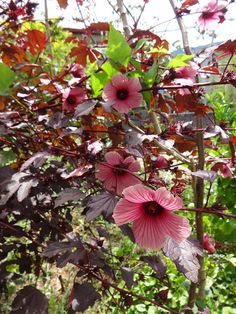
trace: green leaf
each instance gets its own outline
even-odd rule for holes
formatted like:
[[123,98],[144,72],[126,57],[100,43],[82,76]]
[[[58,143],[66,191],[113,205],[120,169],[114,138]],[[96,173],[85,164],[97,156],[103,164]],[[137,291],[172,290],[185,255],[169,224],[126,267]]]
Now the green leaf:
[[134,49],[133,50],[134,52],[138,50],[147,42],[147,38],[143,38],[139,40],[136,45]]
[[6,271],[11,273],[15,272],[19,272],[19,265],[15,264],[10,264],[12,265],[7,265],[6,267]]
[[158,66],[158,64],[156,60],[155,60],[153,64],[147,73],[145,73],[144,80],[147,85],[150,86],[153,84],[157,76]]
[[102,68],[106,73],[109,79],[111,79],[112,76],[118,72],[116,68],[113,67],[109,61],[105,62],[102,66]]
[[187,62],[191,60],[193,57],[193,55],[179,54],[174,58],[175,59],[170,60],[167,66],[169,68],[176,68],[184,66],[188,66],[188,63]]
[[117,63],[122,65],[127,66],[130,58],[131,56],[131,49],[123,35],[118,31],[111,25],[110,24],[110,29],[108,37],[108,46],[106,52],[107,56],[112,60]]
[[107,74],[104,72],[99,72],[92,75],[90,81],[93,92],[93,96],[96,97],[100,95],[102,90],[103,90],[104,86],[105,85],[106,85],[109,80]]
[[142,77],[143,75],[140,63],[134,59],[132,57],[130,61],[131,63],[136,69],[136,71],[137,69],[139,73]]
[[15,74],[6,64],[0,63],[0,95],[2,95],[4,96],[8,94],[10,85],[14,82]]
[[6,165],[10,164],[16,160],[16,156],[14,152],[11,150],[5,151],[7,150],[4,150],[0,151],[0,167],[6,166]]

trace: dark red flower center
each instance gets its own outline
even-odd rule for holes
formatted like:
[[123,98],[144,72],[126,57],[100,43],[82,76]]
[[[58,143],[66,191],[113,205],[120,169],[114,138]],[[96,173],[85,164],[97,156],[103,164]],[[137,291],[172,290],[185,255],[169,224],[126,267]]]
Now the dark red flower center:
[[70,105],[75,105],[76,103],[76,99],[77,99],[75,95],[69,95],[66,100],[66,102]]
[[116,95],[118,99],[123,100],[127,99],[128,95],[128,90],[126,89],[121,89],[117,90],[117,91]]
[[113,166],[115,167],[113,170],[114,174],[121,175],[127,172],[126,170],[128,169],[128,165],[124,164],[121,164]]
[[164,210],[164,208],[156,202],[155,201],[151,201],[149,202],[145,202],[143,205],[144,210],[147,215],[152,216],[156,216],[161,214]]
[[202,13],[202,18],[207,20],[208,19],[212,19],[212,18],[216,12],[206,12],[208,11]]

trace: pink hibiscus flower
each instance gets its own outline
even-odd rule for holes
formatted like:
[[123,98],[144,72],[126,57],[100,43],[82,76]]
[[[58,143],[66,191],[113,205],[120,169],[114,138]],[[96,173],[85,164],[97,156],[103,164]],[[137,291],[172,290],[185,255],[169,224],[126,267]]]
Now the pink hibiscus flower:
[[171,238],[178,243],[180,243],[190,235],[191,229],[188,220],[170,212],[174,210],[182,208],[182,199],[177,196],[175,197],[163,187],[162,187],[155,191],[150,189],[138,183],[137,185],[126,188],[123,192],[124,198],[119,201],[114,209],[113,218],[118,226],[133,222],[132,228],[134,233],[135,241],[142,247],[148,249],[159,249],[163,247],[167,238]]
[[214,254],[216,252],[215,243],[214,239],[211,238],[208,233],[205,233],[203,239],[203,245],[204,249],[208,251],[210,254]]
[[104,182],[104,188],[121,196],[122,191],[127,187],[134,185],[141,181],[136,177],[134,173],[140,169],[140,164],[136,161],[135,161],[134,157],[130,156],[124,159],[120,154],[114,151],[115,152],[109,152],[105,154],[105,160],[107,161],[97,166],[96,178]]
[[233,173],[231,168],[229,164],[222,164],[222,165],[219,170],[220,175],[224,178],[231,177],[233,176]]
[[121,225],[133,222],[132,227],[136,241],[142,248],[159,249],[163,247],[167,238],[171,238],[178,243],[180,243],[190,235],[191,231],[188,220],[171,212],[172,211],[182,208],[182,200],[179,196],[175,197],[163,186],[155,191],[148,188],[140,184],[126,188],[123,192],[124,198],[118,202],[114,210],[113,217],[117,225]]
[[179,78],[188,80],[192,82],[195,82],[195,77],[198,71],[199,67],[195,62],[189,61],[189,65],[188,66],[184,66],[179,68],[175,70],[177,80]]
[[138,78],[134,78],[128,79],[124,74],[118,73],[113,76],[110,82],[104,88],[103,97],[107,103],[105,104],[111,107],[111,106],[119,112],[126,113],[132,108],[138,107],[142,102],[142,95],[139,91],[141,90],[141,85]]
[[86,93],[85,95],[85,91],[81,88],[79,87],[76,87],[72,88],[67,88],[63,94],[62,98],[63,102],[63,107],[62,105],[63,111],[73,112],[78,104],[82,103],[85,99]]
[[218,23],[222,23],[224,20],[224,15],[226,12],[226,10],[223,5],[219,5],[218,2],[218,0],[211,0],[208,4],[201,9],[201,13],[202,12],[198,19],[199,23],[201,28],[210,30],[215,28],[216,27]]
[[218,172],[223,178],[232,177],[233,175],[233,169],[231,167],[230,163],[218,162],[216,162],[211,169],[212,170]]

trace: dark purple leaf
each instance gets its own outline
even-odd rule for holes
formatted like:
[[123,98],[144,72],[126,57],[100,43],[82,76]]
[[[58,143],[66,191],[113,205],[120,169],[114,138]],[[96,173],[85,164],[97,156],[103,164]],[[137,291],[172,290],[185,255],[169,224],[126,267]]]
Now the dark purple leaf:
[[[16,279],[20,277],[21,276],[12,272],[7,271],[7,267],[11,266],[9,265],[13,265],[17,264],[17,261],[15,260],[9,260],[11,261],[6,261],[0,264],[0,287],[3,286],[4,282],[8,282],[12,280]],[[2,247],[1,248],[2,250]]]
[[138,146],[132,147],[131,146],[126,148],[125,151],[126,152],[129,154],[130,154],[138,158],[143,158],[144,156],[144,151],[143,153],[144,147],[143,149],[140,145],[136,145]]
[[33,177],[29,174],[25,172],[16,172],[12,177],[9,183],[5,185],[4,184],[4,189],[7,193],[3,196],[2,197],[0,201],[0,205],[4,205],[13,195],[13,194],[17,192],[17,198],[19,202],[21,202],[29,195],[31,188],[37,186],[39,182],[37,179]]
[[198,314],[211,314],[210,310],[208,309],[210,308],[206,308],[198,312]]
[[48,312],[48,300],[45,295],[35,288],[31,286],[26,286],[18,292],[12,304],[12,309],[10,313],[8,314],[47,314]]
[[208,126],[205,131],[204,134],[204,138],[207,138],[215,136],[220,135],[221,139],[225,142],[229,142],[229,136],[220,126],[214,125],[212,126]]
[[38,120],[40,121],[38,122],[45,121],[45,122],[46,125],[51,127],[55,129],[62,128],[66,126],[67,126],[68,122],[69,122],[69,118],[65,116],[64,115],[64,114],[58,111],[53,116],[43,115],[39,116]]
[[8,166],[5,166],[0,168],[0,182],[1,182],[0,186],[5,186],[6,182],[12,177],[15,172]]
[[123,233],[124,234],[129,237],[130,240],[134,243],[135,243],[135,238],[132,230],[128,224],[124,224],[126,225],[119,226],[119,227]]
[[126,284],[129,289],[135,284],[134,277],[134,273],[131,269],[126,267],[122,267],[121,270],[121,275]]
[[93,110],[97,102],[93,100],[88,100],[90,101],[87,101],[78,105],[76,108],[74,116],[74,118],[76,118],[80,116],[87,115]]
[[73,243],[68,241],[66,242],[54,242],[49,244],[47,248],[43,251],[42,255],[49,258],[53,257],[59,254],[60,253],[62,253],[73,247]]
[[90,170],[93,166],[91,164],[87,164],[85,165],[81,165],[68,174],[62,174],[62,177],[65,179],[67,179],[75,177],[79,177],[83,175]]
[[35,154],[26,161],[23,164],[20,169],[20,171],[24,171],[25,170],[32,164],[34,165],[34,167],[38,168],[42,166],[46,160],[50,155],[49,153],[44,151],[45,152],[39,152]]
[[76,249],[76,251],[72,252],[70,251],[72,250],[67,251],[58,258],[56,263],[57,267],[63,268],[67,263],[71,262],[69,263],[77,264],[81,261],[83,261],[86,257],[86,251],[83,249]]
[[47,248],[43,251],[42,255],[49,258],[53,257],[59,254],[60,253],[64,253],[64,252],[69,250],[71,253],[71,250],[76,248],[77,249],[83,250],[84,248],[82,242],[79,240],[81,239],[78,239],[74,241],[55,242],[50,243]]
[[127,134],[127,141],[130,146],[133,147],[137,145],[142,144],[142,143],[144,140],[153,141],[153,140],[158,138],[158,135],[146,135],[139,133],[135,131],[132,131]]
[[96,195],[90,198],[90,199],[87,204],[87,206],[89,209],[86,214],[86,222],[89,222],[93,220],[97,217],[102,214],[103,216],[107,218],[112,215],[115,206],[117,202],[115,195],[108,192],[103,192],[101,193]]
[[158,278],[162,280],[165,277],[167,268],[165,263],[161,260],[159,256],[153,255],[155,256],[141,256],[140,260],[148,264],[156,273]]
[[188,279],[195,283],[198,282],[198,272],[200,267],[198,259],[198,255],[201,256],[203,255],[202,249],[200,247],[197,241],[191,238],[189,238],[178,244],[173,239],[168,239],[163,249],[164,254],[170,258],[175,264],[178,270],[184,274]]
[[75,283],[72,289],[71,307],[73,311],[84,312],[88,307],[93,306],[96,300],[100,299],[100,295],[90,283],[86,282],[81,284]]
[[213,183],[217,176],[217,173],[215,171],[205,170],[198,170],[195,172],[191,172],[192,175],[202,178],[203,180],[207,180],[211,182],[212,183]]
[[78,201],[82,200],[85,196],[86,195],[79,190],[80,189],[67,188],[61,192],[55,200],[55,203],[54,208],[58,207],[62,205],[63,205],[69,201]]
[[168,295],[169,289],[164,289],[166,290],[162,290],[158,292],[158,297],[163,300],[166,301],[168,297]]

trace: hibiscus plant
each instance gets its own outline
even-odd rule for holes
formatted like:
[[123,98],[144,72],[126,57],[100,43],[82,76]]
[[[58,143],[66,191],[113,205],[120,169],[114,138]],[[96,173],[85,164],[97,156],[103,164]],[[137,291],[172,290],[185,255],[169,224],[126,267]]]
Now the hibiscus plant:
[[[234,1],[211,0],[204,6],[196,0],[169,1],[183,37],[182,51],[174,55],[167,40],[150,29],[139,29],[138,23],[149,1],[142,1],[139,18],[134,17],[123,0],[117,0],[114,6],[108,1],[120,18],[123,31],[119,31],[114,23],[103,22],[90,23],[84,18],[81,9],[92,1],[76,1],[84,25],[79,37],[71,33],[64,39],[65,51],[61,64],[54,65],[53,59],[57,52],[57,40],[47,15],[38,28],[34,28],[34,14],[39,1],[10,0],[0,3],[0,28],[2,40],[0,46],[0,141],[1,145],[0,160],[1,191],[0,206],[0,286],[3,302],[9,302],[2,313],[74,313],[78,312],[95,313],[222,313],[223,303],[212,292],[217,291],[213,283],[211,288],[209,278],[216,283],[215,269],[220,265],[235,264],[235,228],[236,210],[233,198],[235,185],[235,116],[232,99],[223,94],[223,89],[234,95],[236,83],[235,64],[236,41],[230,38],[208,49],[203,47],[196,52],[190,47],[184,17],[196,14],[199,32],[206,32],[223,23]],[[65,295],[65,310],[52,309],[45,288],[45,264],[56,275],[60,285],[58,296]],[[69,1],[56,0],[62,10],[67,8]],[[133,27],[129,26],[127,15],[135,20]],[[10,295],[11,283],[15,284],[15,293]],[[232,287],[228,282],[229,292],[230,296]],[[57,285],[51,282],[51,290]]]

